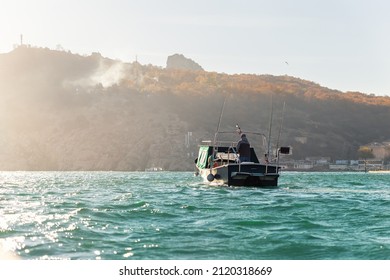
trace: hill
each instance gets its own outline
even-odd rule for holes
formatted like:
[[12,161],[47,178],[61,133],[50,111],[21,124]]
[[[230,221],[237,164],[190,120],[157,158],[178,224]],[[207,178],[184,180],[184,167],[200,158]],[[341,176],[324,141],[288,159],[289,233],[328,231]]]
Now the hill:
[[267,132],[272,98],[274,110],[274,131],[278,130],[283,102],[286,106],[281,143],[293,146],[295,159],[300,159],[309,156],[326,156],[335,159],[357,158],[358,147],[370,142],[390,139],[388,124],[390,117],[390,98],[373,96],[355,92],[342,92],[323,87],[315,83],[287,76],[253,75],[246,74],[234,75],[203,71],[170,69],[135,63],[126,63],[102,57],[98,52],[86,57],[68,52],[22,46],[9,53],[0,55],[0,170],[143,170],[150,167],[161,167],[167,170],[192,170],[199,140],[210,139],[216,128],[223,100],[227,99],[221,126],[228,129],[239,123],[244,130],[260,128]]

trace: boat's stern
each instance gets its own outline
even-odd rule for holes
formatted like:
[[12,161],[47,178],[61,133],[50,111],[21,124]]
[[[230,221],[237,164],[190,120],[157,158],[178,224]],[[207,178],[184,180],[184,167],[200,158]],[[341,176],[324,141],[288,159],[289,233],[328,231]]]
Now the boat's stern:
[[215,152],[213,147],[204,145],[199,147],[198,157],[195,162],[199,174],[203,179],[205,183],[216,185],[243,186],[268,187],[273,186],[277,186],[280,167],[274,164],[260,163],[255,153],[253,148],[251,148],[251,162],[239,162],[237,154],[231,151],[231,147],[219,147]]
[[279,168],[273,165],[266,165],[254,163],[242,163],[240,164],[229,164],[206,169],[199,169],[199,173],[203,179],[204,182],[209,184],[216,185],[240,186],[261,187],[272,187],[277,186],[278,182],[279,174]]

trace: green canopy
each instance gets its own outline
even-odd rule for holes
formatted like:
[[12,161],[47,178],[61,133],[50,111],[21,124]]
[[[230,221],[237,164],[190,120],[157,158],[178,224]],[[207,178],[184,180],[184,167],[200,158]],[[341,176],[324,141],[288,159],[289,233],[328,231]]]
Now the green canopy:
[[198,156],[197,166],[202,169],[206,167],[208,163],[208,159],[209,151],[211,147],[209,146],[200,146]]

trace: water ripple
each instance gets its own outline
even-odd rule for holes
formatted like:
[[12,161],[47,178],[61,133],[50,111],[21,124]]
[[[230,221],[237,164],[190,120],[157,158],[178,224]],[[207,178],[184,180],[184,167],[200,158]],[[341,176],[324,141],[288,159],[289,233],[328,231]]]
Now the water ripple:
[[390,241],[388,234],[390,227],[390,176],[356,173],[283,173],[278,188],[270,189],[215,187],[204,185],[189,172],[158,172],[154,173],[128,172],[0,172],[0,247],[15,254],[24,259],[390,259]]

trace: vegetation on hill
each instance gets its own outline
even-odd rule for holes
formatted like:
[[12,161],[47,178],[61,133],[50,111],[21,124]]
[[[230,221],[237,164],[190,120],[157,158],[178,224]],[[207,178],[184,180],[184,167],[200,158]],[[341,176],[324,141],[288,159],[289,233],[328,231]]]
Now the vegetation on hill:
[[280,143],[293,146],[293,158],[300,159],[309,156],[326,156],[335,159],[353,159],[358,157],[359,146],[374,141],[384,141],[390,139],[388,124],[390,117],[390,98],[373,96],[355,92],[342,92],[326,88],[311,82],[288,76],[252,75],[247,74],[235,75],[202,71],[171,69],[112,60],[95,53],[89,56],[82,56],[68,52],[22,46],[9,53],[0,55],[0,170],[141,170],[152,167],[161,167],[167,170],[192,170],[197,147],[201,140],[213,138],[223,101],[226,97],[226,104],[221,125],[225,129],[233,129],[238,122],[244,130],[261,129],[268,134],[272,98],[273,109],[273,143],[277,136],[284,102],[286,106]]

